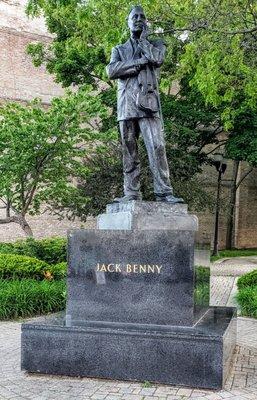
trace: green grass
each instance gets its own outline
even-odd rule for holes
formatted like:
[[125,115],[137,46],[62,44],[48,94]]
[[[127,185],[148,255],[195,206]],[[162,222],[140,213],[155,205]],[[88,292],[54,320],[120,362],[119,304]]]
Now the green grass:
[[197,283],[208,283],[210,279],[210,268],[207,267],[197,266],[195,268],[195,279]]
[[64,280],[56,281],[49,281],[45,280],[41,281],[37,281],[30,279],[25,279],[23,280],[0,280],[0,320],[13,319],[28,317],[51,313],[63,310],[65,308],[66,300],[66,284]]
[[239,290],[244,288],[247,287],[257,287],[257,270],[252,271],[242,276],[238,279],[237,284]]
[[250,287],[241,288],[237,294],[236,299],[238,303],[240,306],[241,314],[242,316],[246,316],[254,318],[257,318],[257,286],[252,286],[254,287],[248,286]]
[[148,388],[152,387],[152,384],[148,381],[144,381],[142,385],[143,388]]
[[252,256],[257,256],[257,249],[235,249],[231,250],[220,250],[218,256],[212,256],[211,259],[212,262],[222,258],[231,258],[235,257]]
[[210,289],[208,284],[201,284],[196,286],[194,293],[194,299],[195,305],[208,306],[209,304]]
[[237,284],[239,290],[236,296],[236,299],[240,307],[241,315],[250,317],[257,318],[257,270],[248,273],[242,276],[238,279]]
[[195,305],[207,306],[209,305],[210,287],[210,269],[205,267],[203,267],[199,266],[195,268],[195,282],[194,299]]

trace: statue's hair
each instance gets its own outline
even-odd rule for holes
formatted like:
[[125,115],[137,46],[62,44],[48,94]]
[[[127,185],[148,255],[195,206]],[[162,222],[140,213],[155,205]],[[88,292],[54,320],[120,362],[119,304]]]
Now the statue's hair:
[[142,6],[140,5],[136,5],[132,6],[129,12],[128,17],[134,9],[138,9],[138,8],[144,11]]

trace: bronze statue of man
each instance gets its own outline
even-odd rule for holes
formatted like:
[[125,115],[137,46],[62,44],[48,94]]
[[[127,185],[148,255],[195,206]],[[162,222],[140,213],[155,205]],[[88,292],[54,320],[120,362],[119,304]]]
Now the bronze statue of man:
[[133,200],[141,200],[140,185],[140,165],[137,142],[140,133],[142,134],[148,155],[150,167],[153,177],[155,197],[157,201],[173,203],[183,203],[183,199],[174,197],[170,181],[162,126],[160,100],[158,85],[159,68],[163,63],[165,52],[165,46],[162,40],[148,40],[148,28],[145,14],[142,6],[134,6],[131,10],[128,17],[128,24],[131,36],[126,43],[113,48],[110,62],[106,69],[110,79],[118,79],[118,101],[117,105],[119,126],[121,135],[123,158],[124,188],[124,197],[115,199],[116,202],[125,202]]

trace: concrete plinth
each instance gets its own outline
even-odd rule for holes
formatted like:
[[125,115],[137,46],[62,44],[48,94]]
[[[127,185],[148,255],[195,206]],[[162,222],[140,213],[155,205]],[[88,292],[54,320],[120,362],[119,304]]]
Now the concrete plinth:
[[197,231],[198,227],[198,220],[196,216],[187,213],[187,204],[177,204],[173,205],[166,203],[133,201],[123,204],[116,203],[107,205],[105,214],[99,215],[97,219],[97,229],[114,230],[116,229],[121,230],[178,230]]

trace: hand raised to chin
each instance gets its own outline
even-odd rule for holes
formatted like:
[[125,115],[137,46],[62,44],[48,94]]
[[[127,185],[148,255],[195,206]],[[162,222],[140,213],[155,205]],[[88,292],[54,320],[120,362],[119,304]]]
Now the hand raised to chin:
[[140,40],[147,40],[149,33],[148,27],[145,23],[144,26],[140,36]]

